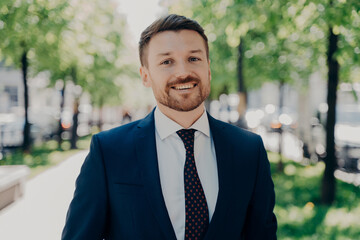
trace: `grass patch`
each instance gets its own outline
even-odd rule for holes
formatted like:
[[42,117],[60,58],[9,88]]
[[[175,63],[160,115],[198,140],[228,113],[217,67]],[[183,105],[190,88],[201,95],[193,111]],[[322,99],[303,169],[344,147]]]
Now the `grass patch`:
[[30,174],[29,179],[48,169],[49,168],[58,164],[72,155],[80,151],[81,150],[88,149],[90,144],[91,135],[79,138],[77,143],[78,149],[70,149],[70,144],[68,141],[64,141],[62,145],[62,149],[59,149],[56,140],[51,140],[41,144],[33,147],[30,153],[24,153],[20,150],[16,150],[14,153],[8,154],[5,158],[0,161],[0,165],[27,165],[30,169]]
[[278,239],[283,240],[297,239],[306,240],[353,240],[360,239],[360,188],[350,184],[337,180],[336,185],[337,190],[336,195],[336,199],[333,205],[329,207],[320,204],[320,190],[322,177],[324,169],[324,163],[320,162],[315,165],[304,166],[290,160],[284,159],[284,173],[280,173],[276,172],[276,166],[278,159],[278,155],[270,152],[268,154],[271,165],[276,195],[276,205],[274,210],[278,220]]

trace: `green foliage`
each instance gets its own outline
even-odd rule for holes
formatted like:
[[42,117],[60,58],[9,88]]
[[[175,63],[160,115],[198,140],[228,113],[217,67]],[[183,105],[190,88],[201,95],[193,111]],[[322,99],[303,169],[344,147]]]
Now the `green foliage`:
[[0,59],[5,59],[7,64],[20,67],[20,61],[21,57],[24,52],[29,52],[28,57],[29,55],[30,62],[34,61],[37,55],[43,52],[49,53],[47,52],[58,43],[58,36],[65,23],[64,19],[62,17],[63,12],[67,5],[67,3],[63,1],[30,1],[18,0],[14,1],[10,0],[6,0],[0,2]]
[[360,188],[353,185],[337,180],[337,185],[338,193],[334,205],[330,207],[321,205],[320,202],[320,182],[325,165],[321,162],[315,165],[303,166],[290,160],[284,161],[284,175],[276,172],[278,156],[274,153],[269,153],[276,195],[276,202],[275,213],[277,217],[279,226],[278,233],[278,239],[335,239],[357,239],[360,234],[360,204],[358,200],[360,197]]

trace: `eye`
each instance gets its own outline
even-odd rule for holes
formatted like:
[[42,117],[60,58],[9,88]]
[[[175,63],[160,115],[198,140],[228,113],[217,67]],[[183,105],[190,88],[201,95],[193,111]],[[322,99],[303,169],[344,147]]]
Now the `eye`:
[[190,57],[189,60],[191,62],[195,62],[201,60],[199,58],[195,57]]
[[170,60],[165,60],[160,63],[162,65],[168,65],[172,63],[172,61]]

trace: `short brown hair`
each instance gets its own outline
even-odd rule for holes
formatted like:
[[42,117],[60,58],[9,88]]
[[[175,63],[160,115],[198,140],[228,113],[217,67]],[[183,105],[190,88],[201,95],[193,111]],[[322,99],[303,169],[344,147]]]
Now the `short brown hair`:
[[155,21],[142,32],[139,43],[139,53],[140,61],[142,66],[147,66],[147,62],[145,58],[145,51],[152,37],[158,33],[165,31],[172,31],[189,30],[193,30],[199,33],[204,40],[205,44],[207,57],[209,58],[209,54],[208,41],[207,37],[204,32],[204,30],[199,23],[194,20],[175,14],[171,14],[166,16],[162,17]]

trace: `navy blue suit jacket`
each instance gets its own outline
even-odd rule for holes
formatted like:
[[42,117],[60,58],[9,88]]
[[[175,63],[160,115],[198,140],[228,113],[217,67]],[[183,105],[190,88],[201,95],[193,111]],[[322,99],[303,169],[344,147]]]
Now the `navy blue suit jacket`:
[[[123,239],[134,240],[175,240],[176,238],[165,204],[161,189],[158,169],[155,134],[154,115],[152,111],[146,118],[93,136],[90,151],[82,167],[76,182],[76,188],[73,199],[69,208],[62,236],[62,240],[119,240]],[[209,114],[209,123],[215,147],[218,171],[219,189],[216,207],[205,238],[207,240],[254,239],[259,240],[276,239],[277,222],[273,210],[275,202],[274,186],[271,177],[269,163],[261,138],[257,135],[212,118]]]

